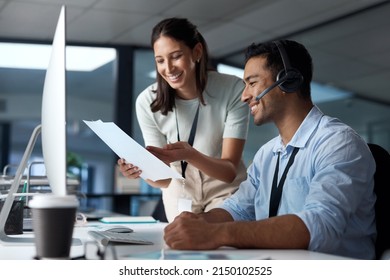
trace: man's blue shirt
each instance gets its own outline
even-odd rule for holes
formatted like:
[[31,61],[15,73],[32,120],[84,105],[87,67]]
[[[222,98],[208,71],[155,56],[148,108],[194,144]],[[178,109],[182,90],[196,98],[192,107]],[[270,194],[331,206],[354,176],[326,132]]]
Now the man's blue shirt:
[[375,201],[373,176],[375,171],[375,162],[369,149],[364,140],[352,129],[338,120],[324,115],[315,105],[297,131],[290,142],[284,146],[279,135],[260,148],[249,167],[247,180],[242,183],[236,193],[224,202],[221,208],[225,209],[233,216],[234,220],[260,220],[268,218],[270,196],[277,158],[280,151],[279,174],[279,180],[294,147],[299,147],[299,151],[287,175],[284,185],[278,215],[294,214],[301,218],[307,227],[311,235],[309,250],[363,259],[372,259],[375,255],[374,239],[376,234],[374,205]]

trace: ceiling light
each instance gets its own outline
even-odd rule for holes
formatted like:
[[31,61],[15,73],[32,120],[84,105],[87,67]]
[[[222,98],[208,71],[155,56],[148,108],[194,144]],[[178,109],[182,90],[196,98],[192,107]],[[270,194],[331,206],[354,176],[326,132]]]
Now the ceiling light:
[[[35,69],[46,70],[48,66],[51,52],[51,45],[33,44],[9,43],[0,43],[0,67],[6,68],[27,69]],[[111,48],[83,47],[73,46],[66,46],[66,69],[69,71],[92,71],[116,59],[116,53],[115,49]]]

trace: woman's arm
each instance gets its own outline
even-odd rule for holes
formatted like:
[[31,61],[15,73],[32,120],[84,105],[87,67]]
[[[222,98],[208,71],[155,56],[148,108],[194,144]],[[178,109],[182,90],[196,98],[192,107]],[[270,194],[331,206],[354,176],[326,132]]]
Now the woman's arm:
[[203,154],[189,145],[187,142],[178,142],[164,146],[164,148],[151,147],[150,145],[147,149],[163,161],[167,163],[182,160],[186,161],[209,176],[228,183],[232,182],[237,177],[237,169],[241,159],[245,141],[246,140],[241,139],[227,138],[223,140],[221,158],[214,158]]

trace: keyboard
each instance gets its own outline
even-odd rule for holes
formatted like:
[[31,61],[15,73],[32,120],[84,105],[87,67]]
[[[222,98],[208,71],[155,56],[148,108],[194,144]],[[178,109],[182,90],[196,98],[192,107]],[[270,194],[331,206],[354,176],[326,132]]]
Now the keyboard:
[[125,233],[105,231],[88,231],[88,234],[96,241],[100,244],[104,246],[107,246],[109,242],[120,243],[130,244],[143,245],[151,245],[154,243],[153,242],[140,238],[135,234],[133,233]]

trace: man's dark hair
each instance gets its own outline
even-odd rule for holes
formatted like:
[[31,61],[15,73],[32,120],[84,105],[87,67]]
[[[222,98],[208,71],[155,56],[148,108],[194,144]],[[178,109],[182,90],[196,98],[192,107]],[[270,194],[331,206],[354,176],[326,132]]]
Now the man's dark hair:
[[[280,40],[279,42],[284,48],[290,62],[290,66],[300,71],[303,77],[303,82],[299,89],[300,95],[305,98],[311,98],[311,93],[310,84],[312,79],[313,67],[312,59],[306,48],[301,44],[295,41],[289,40]],[[263,43],[250,45],[246,50],[245,55],[245,63],[252,57],[261,56],[267,59],[266,67],[270,70],[275,81],[279,72],[284,69],[283,61],[279,50],[275,42],[272,41]]]

